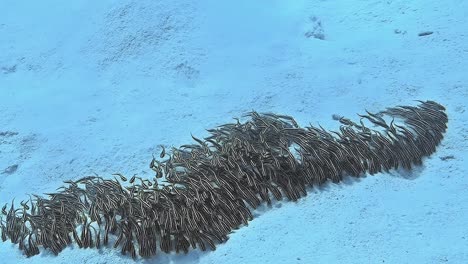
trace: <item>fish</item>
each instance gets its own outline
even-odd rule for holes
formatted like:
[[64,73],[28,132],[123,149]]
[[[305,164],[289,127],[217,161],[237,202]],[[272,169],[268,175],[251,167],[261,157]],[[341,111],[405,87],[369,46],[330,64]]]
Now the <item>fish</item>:
[[164,158],[166,155],[165,147],[162,145],[159,146],[163,149],[162,150],[160,154],[160,158]]

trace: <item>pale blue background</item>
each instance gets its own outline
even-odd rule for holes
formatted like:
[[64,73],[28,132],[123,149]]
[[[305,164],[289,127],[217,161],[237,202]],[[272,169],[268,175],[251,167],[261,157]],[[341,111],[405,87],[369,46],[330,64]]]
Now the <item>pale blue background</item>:
[[[319,124],[331,130],[339,126],[330,116],[337,114],[353,118],[366,109],[374,111],[399,104],[415,104],[414,99],[435,100],[446,106],[450,121],[446,137],[435,153],[409,176],[396,171],[310,190],[310,194],[296,203],[282,202],[257,210],[253,221],[230,236],[230,240],[213,252],[193,251],[187,255],[160,254],[146,263],[468,263],[468,185],[466,152],[468,135],[467,117],[468,79],[468,1],[451,0],[387,1],[338,0],[334,1],[281,1],[277,0],[247,1],[124,0],[38,1],[0,0],[0,132],[16,132],[0,136],[0,172],[16,163],[16,172],[0,174],[0,203],[27,199],[26,194],[49,192],[60,186],[62,181],[95,173],[107,177],[116,172],[132,175],[153,176],[148,166],[152,153],[159,153],[159,144],[178,146],[192,141],[190,133],[201,137],[207,135],[205,129],[228,122],[250,110],[277,112],[294,116],[301,125]],[[121,256],[119,250],[107,249],[100,252],[69,247],[56,258],[47,252],[27,260],[10,242],[0,243],[0,263],[134,263],[130,258]],[[423,31],[432,31],[433,35],[417,36]],[[306,36],[323,33],[324,39]],[[439,158],[449,155],[455,158],[443,161]]]

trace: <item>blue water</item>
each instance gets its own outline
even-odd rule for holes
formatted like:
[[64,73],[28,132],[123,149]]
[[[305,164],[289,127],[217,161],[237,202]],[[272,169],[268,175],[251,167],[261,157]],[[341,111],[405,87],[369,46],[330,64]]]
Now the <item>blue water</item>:
[[[248,1],[242,0],[230,3],[219,1],[152,0],[125,1],[22,1],[0,0],[0,203],[28,200],[27,194],[54,191],[63,181],[97,173],[105,178],[116,172],[152,177],[148,164],[154,154],[160,153],[159,145],[178,146],[191,142],[191,135],[206,136],[206,129],[229,122],[249,111],[284,113],[295,117],[301,127],[312,123],[332,130],[338,126],[332,114],[354,117],[365,110],[377,111],[400,104],[414,104],[414,99],[435,100],[445,106],[450,120],[445,138],[437,150],[407,177],[396,171],[311,189],[309,195],[296,202],[283,201],[255,210],[255,220],[230,235],[230,239],[212,252],[192,251],[186,255],[160,253],[152,259],[136,261],[145,263],[468,263],[468,186],[466,152],[468,145],[468,73],[467,1]],[[56,257],[46,251],[28,260],[11,242],[0,243],[0,263],[135,263],[112,248],[84,250],[71,246]]]

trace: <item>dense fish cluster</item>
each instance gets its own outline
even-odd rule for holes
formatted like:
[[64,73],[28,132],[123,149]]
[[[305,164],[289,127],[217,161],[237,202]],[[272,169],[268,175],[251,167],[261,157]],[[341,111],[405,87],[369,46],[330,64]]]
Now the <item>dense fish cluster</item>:
[[[2,207],[0,224],[2,241],[9,240],[18,245],[27,257],[39,254],[41,248],[57,254],[73,242],[81,248],[99,248],[110,244],[133,257],[151,257],[160,250],[164,252],[187,252],[190,248],[215,249],[216,245],[227,240],[229,233],[252,220],[252,210],[264,203],[270,204],[273,199],[280,200],[284,197],[294,201],[307,194],[307,188],[314,185],[320,185],[328,181],[339,183],[346,174],[355,177],[402,168],[408,170],[422,162],[422,158],[434,152],[446,129],[448,120],[444,107],[433,101],[420,101],[419,106],[399,106],[376,113],[368,112],[356,123],[344,117],[338,118],[341,123],[340,130],[331,132],[312,126],[300,128],[292,117],[279,114],[250,112],[246,116],[248,121],[225,124],[207,131],[211,134],[203,139],[193,138],[195,143],[174,148],[167,154],[164,148],[159,158],[153,158],[149,166],[156,173],[156,177],[150,180],[135,176],[129,179],[118,173],[113,179],[91,176],[67,182],[54,193],[48,193],[44,196],[32,195],[28,201],[23,201],[16,208],[14,201]],[[157,178],[163,178],[165,183],[158,183]]]

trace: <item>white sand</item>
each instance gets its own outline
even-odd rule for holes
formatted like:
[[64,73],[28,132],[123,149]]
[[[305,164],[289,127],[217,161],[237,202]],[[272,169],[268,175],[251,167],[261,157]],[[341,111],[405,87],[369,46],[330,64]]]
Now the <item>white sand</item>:
[[[219,1],[145,0],[103,1],[22,1],[0,0],[0,132],[15,132],[0,136],[0,172],[12,165],[18,164],[16,172],[0,174],[0,202],[26,200],[26,194],[53,191],[64,181],[95,173],[106,177],[115,172],[153,176],[148,166],[152,153],[159,153],[158,145],[176,146],[191,142],[190,132],[201,137],[206,135],[205,129],[228,122],[250,110],[279,112],[294,116],[301,125],[318,124],[333,130],[339,124],[330,117],[337,114],[353,118],[365,109],[376,110],[400,104],[415,104],[414,99],[435,100],[446,106],[450,121],[446,137],[435,153],[410,175],[394,172],[322,187],[297,202],[281,202],[270,208],[262,208],[251,223],[232,234],[229,241],[213,252],[193,251],[186,255],[160,254],[146,263],[468,263],[468,185],[466,151],[468,144],[468,32],[468,1],[350,1],[235,1],[228,5]],[[0,244],[0,263],[135,263],[112,248],[103,250],[68,248],[57,257],[46,252],[27,260],[16,247],[8,241]],[[433,31],[429,36],[417,36],[422,31]],[[452,154],[454,159],[440,159]]]

